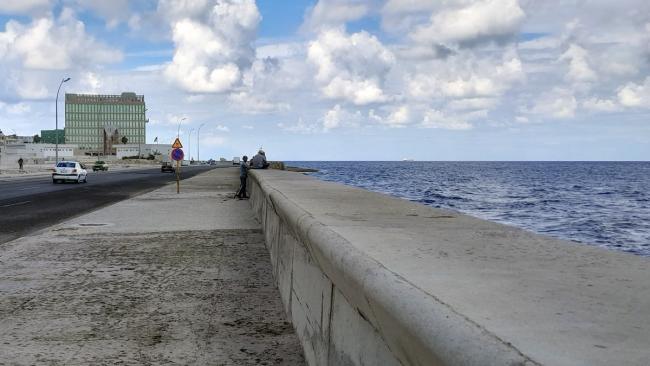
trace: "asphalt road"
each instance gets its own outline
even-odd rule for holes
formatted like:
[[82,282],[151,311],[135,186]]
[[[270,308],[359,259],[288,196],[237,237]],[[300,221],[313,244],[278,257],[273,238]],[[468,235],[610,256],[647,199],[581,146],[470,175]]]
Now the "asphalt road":
[[[88,172],[88,183],[75,183],[53,184],[51,177],[45,176],[22,178],[12,178],[0,180],[0,244],[52,225],[64,220],[107,205],[160,187],[175,180],[175,173],[161,173],[159,168],[149,168],[145,169],[101,172]],[[180,178],[185,179],[214,168],[207,166],[197,166],[195,167],[183,167]]]

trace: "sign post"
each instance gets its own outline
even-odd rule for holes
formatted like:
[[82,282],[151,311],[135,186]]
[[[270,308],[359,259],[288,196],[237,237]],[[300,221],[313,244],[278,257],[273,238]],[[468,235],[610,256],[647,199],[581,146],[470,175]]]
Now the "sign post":
[[172,144],[171,159],[176,161],[176,170],[177,190],[177,194],[181,193],[180,192],[180,174],[181,162],[184,157],[184,153],[182,149],[182,145],[179,138],[176,138],[175,142]]

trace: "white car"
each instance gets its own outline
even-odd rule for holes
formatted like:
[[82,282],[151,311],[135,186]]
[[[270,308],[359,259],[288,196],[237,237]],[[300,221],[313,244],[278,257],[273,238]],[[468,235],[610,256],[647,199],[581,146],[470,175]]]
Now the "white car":
[[78,183],[87,183],[87,171],[84,165],[78,162],[74,161],[62,161],[57,163],[55,170],[52,176],[53,183],[63,182],[68,181],[74,181]]

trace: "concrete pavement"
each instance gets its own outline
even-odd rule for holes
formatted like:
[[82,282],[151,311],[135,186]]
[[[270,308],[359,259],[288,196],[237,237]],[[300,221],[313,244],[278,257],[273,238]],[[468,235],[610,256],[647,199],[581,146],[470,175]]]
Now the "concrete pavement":
[[181,194],[177,195],[173,184],[52,227],[37,234],[12,241],[0,247],[0,365],[46,364],[51,365],[122,364],[304,365],[300,344],[285,316],[278,292],[272,283],[272,272],[260,225],[254,218],[248,202],[231,199],[237,184],[237,169],[215,169],[182,182]]

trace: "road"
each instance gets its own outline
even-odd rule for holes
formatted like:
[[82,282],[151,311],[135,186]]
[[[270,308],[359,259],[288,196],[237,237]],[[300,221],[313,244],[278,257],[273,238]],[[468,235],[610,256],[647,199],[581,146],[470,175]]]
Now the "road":
[[[53,184],[50,176],[44,176],[24,178],[12,178],[0,180],[0,244],[4,243],[29,233],[52,225],[64,220],[127,198],[158,188],[175,180],[175,174],[169,173],[161,173],[159,168],[147,168],[143,169],[101,172],[88,172],[88,183],[84,184],[69,183],[63,184]],[[183,167],[181,174],[183,180],[213,168],[208,166],[197,166],[195,167]]]

